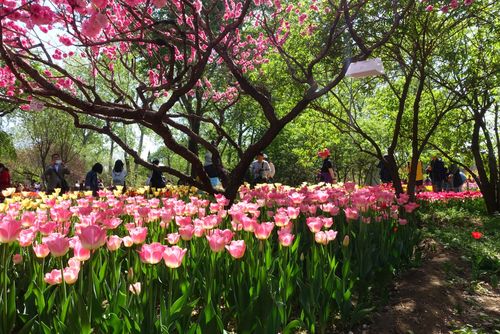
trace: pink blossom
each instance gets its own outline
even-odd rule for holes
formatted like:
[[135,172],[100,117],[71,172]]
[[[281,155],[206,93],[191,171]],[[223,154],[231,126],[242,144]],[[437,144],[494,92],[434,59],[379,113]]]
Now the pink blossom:
[[[148,229],[145,227],[136,227],[129,230],[129,233],[133,243],[136,244],[140,244],[144,242],[147,236]],[[125,243],[125,238],[124,241]]]
[[63,275],[65,283],[71,285],[75,283],[77,281],[79,273],[79,268],[71,266],[71,267],[64,268]]
[[22,263],[23,259],[22,255],[18,253],[17,253],[13,255],[12,260],[15,265]]
[[206,237],[209,243],[209,245],[212,251],[217,252],[223,251],[226,244],[226,239],[222,233],[218,230],[214,230],[213,232],[208,235],[206,235]]
[[274,227],[274,223],[272,222],[266,222],[259,224],[255,224],[254,229],[254,233],[257,239],[264,240],[268,239],[271,234]]
[[114,251],[120,248],[122,241],[122,239],[118,236],[114,235],[110,235],[112,236],[109,236],[107,242],[107,246],[108,250],[113,251]]
[[344,210],[346,217],[347,220],[354,220],[358,219],[359,215],[358,210],[354,208],[345,208]]
[[405,225],[409,222],[405,219],[400,218],[398,221],[400,225]]
[[151,244],[143,244],[139,253],[140,258],[143,263],[154,264],[156,264],[160,262],[163,257],[164,249],[165,251],[165,246],[164,246],[157,242],[155,242]]
[[328,243],[328,239],[326,233],[322,231],[318,231],[320,232],[315,233],[315,241],[320,244],[327,245]]
[[76,242],[73,248],[73,250],[74,258],[78,260],[79,261],[85,261],[89,259],[90,257],[90,249],[84,248],[81,242],[79,241],[77,242]]
[[189,225],[183,226],[178,229],[180,236],[183,240],[191,240],[194,234],[194,226],[190,224]]
[[164,261],[167,267],[172,268],[178,268],[181,264],[184,257],[187,251],[187,249],[183,249],[177,246],[167,247],[169,246],[167,246],[164,251],[163,256]]
[[16,241],[22,229],[21,226],[21,222],[16,220],[9,217],[7,217],[3,219],[2,223],[0,223],[0,243],[10,243]]
[[106,231],[102,228],[96,225],[88,225],[90,226],[82,227],[80,230],[79,236],[82,246],[87,249],[91,250],[96,249],[100,247],[106,243]]
[[56,285],[62,283],[62,279],[61,270],[59,269],[53,269],[50,273],[46,273],[44,277],[44,281],[50,285]]
[[69,239],[58,233],[54,233],[49,236],[50,237],[44,238],[46,240],[44,241],[47,245],[50,251],[52,256],[57,257],[58,257],[62,256],[66,254],[69,248]]
[[324,231],[329,242],[330,241],[331,241],[335,239],[337,235],[338,232],[334,230],[327,230],[325,231]]
[[99,9],[104,9],[108,4],[108,0],[92,0],[92,3]]
[[433,11],[434,7],[431,5],[429,5],[424,9],[429,12]]
[[45,258],[50,252],[50,251],[47,245],[45,244],[34,244],[33,247],[34,252],[37,258]]
[[281,246],[285,247],[289,247],[292,244],[295,237],[294,235],[285,230],[279,230],[278,233],[278,240]]
[[320,231],[324,224],[324,220],[319,217],[309,217],[306,219],[306,223],[308,227],[312,233],[316,233]]
[[174,245],[178,243],[180,238],[180,237],[179,233],[169,233],[166,238],[169,244]]
[[245,251],[246,247],[244,240],[235,240],[231,241],[230,245],[226,245],[225,247],[231,255],[233,258],[238,259],[244,256]]

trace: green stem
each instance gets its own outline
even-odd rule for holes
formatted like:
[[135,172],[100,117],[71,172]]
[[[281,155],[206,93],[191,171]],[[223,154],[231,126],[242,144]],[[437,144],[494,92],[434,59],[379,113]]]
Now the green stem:
[[2,282],[3,286],[3,293],[2,297],[3,301],[3,309],[4,317],[3,319],[7,320],[7,300],[8,302],[7,293],[8,289],[7,284],[7,250],[8,244],[4,244],[2,248],[3,248],[3,254],[2,258],[3,272]]
[[168,301],[168,305],[169,313],[172,305],[173,283],[173,276],[174,274],[173,269],[169,268],[168,267],[169,277],[169,288]]

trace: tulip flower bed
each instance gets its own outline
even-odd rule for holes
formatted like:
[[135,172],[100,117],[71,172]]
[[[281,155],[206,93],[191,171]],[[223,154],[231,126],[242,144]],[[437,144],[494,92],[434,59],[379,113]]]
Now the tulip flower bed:
[[221,195],[211,199],[202,196],[149,198],[143,195],[129,196],[104,191],[99,198],[75,196],[31,198],[13,197],[0,204],[0,288],[0,332],[67,333],[76,329],[82,333],[221,333],[225,330],[240,333],[285,333],[301,328],[313,333],[323,333],[334,326],[348,326],[360,320],[368,312],[377,293],[382,293],[396,271],[411,259],[418,236],[412,212],[418,206],[403,195],[396,199],[392,191],[378,187],[356,188],[353,183],[340,187],[312,186],[299,189],[268,185],[255,189],[241,188],[238,201],[227,209],[229,201]]

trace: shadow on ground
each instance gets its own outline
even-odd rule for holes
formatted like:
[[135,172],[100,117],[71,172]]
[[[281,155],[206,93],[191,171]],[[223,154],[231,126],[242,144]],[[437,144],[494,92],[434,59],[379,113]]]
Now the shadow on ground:
[[371,324],[366,324],[360,329],[354,332],[364,334],[401,333],[430,334],[449,333],[469,325],[486,333],[493,333],[500,328],[500,291],[483,282],[471,282],[470,264],[458,254],[432,241],[427,241],[427,248],[433,249],[426,252],[427,256],[420,267],[412,269],[406,272],[397,280],[390,293],[389,304],[374,314],[371,320]]

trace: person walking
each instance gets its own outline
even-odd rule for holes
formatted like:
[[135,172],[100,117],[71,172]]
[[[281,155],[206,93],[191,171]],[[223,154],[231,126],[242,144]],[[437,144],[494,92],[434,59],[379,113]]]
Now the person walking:
[[114,187],[119,186],[121,186],[125,187],[125,181],[127,174],[127,172],[125,168],[124,169],[124,164],[122,160],[118,159],[117,161],[116,159],[112,172],[112,182]]
[[[423,175],[423,165],[421,160],[420,159],[417,161],[416,174],[415,183],[415,187],[416,193],[417,193],[421,192],[424,188],[423,184],[424,180]],[[411,171],[411,162],[412,161],[408,162],[408,172],[410,175]],[[408,176],[408,181],[409,179],[409,174]]]
[[2,163],[0,163],[0,191],[4,190],[10,187],[11,187],[11,179],[9,169]]
[[70,174],[69,169],[65,165],[58,154],[54,153],[51,157],[52,160],[50,165],[47,166],[44,172],[43,176],[45,180],[47,193],[49,194],[53,193],[56,188],[60,188],[62,193],[69,191],[69,187],[67,182],[65,179],[65,175]]
[[102,164],[98,163],[95,163],[92,168],[86,175],[85,182],[85,186],[87,190],[91,190],[94,197],[98,195],[99,185],[98,173],[99,174],[103,173],[103,168]]
[[267,183],[269,177],[270,167],[268,162],[264,160],[264,154],[263,152],[259,152],[256,157],[256,160],[253,161],[250,167],[253,180],[253,185],[255,185],[261,183]]
[[163,188],[167,185],[166,184],[163,178],[162,173],[157,167],[158,167],[159,163],[159,159],[154,159],[152,162],[155,167],[152,172],[149,183],[150,187],[158,189]]
[[333,184],[337,182],[335,171],[333,164],[330,159],[330,151],[326,147],[325,149],[318,152],[318,156],[322,159],[322,166],[319,175],[319,181],[321,182]]

